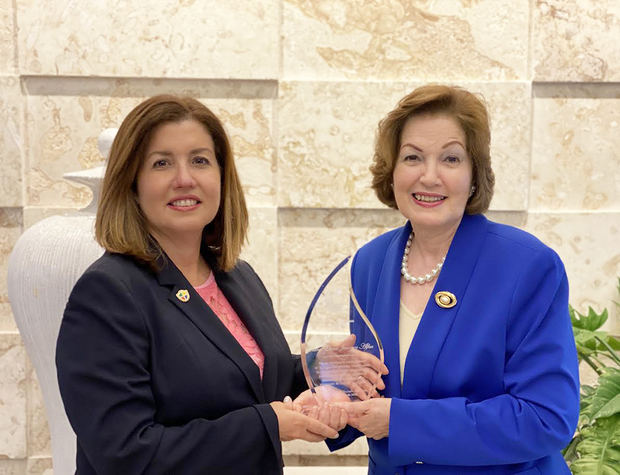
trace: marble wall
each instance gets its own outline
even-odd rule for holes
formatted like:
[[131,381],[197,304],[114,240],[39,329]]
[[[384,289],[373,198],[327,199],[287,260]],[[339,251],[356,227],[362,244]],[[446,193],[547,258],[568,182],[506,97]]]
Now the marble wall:
[[[492,158],[498,181],[489,216],[525,228],[556,249],[565,262],[571,286],[571,303],[579,309],[609,307],[612,316],[606,328],[620,334],[618,310],[613,304],[620,267],[620,50],[617,45],[620,22],[620,3],[616,0],[267,0],[240,3],[233,0],[156,0],[144,7],[118,0],[54,0],[0,0],[0,325],[0,475],[51,473],[50,443],[40,391],[8,304],[5,269],[11,249],[23,230],[44,217],[81,208],[91,199],[87,188],[63,180],[62,173],[102,165],[95,143],[101,129],[118,126],[124,115],[143,98],[161,92],[186,93],[200,98],[223,119],[231,135],[251,210],[251,233],[244,256],[255,266],[270,291],[292,346],[296,346],[305,307],[318,283],[340,255],[403,221],[398,213],[383,208],[370,189],[369,166],[377,121],[409,90],[426,82],[450,82],[484,94],[488,102],[493,126]],[[328,453],[321,445],[294,443],[285,446],[289,459],[313,464]],[[345,452],[345,458],[365,453],[361,443]]]

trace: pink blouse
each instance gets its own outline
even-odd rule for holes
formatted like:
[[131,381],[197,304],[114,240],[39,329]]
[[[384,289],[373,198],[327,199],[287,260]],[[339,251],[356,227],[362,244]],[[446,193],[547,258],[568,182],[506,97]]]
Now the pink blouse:
[[237,341],[259,368],[261,379],[263,375],[264,361],[264,354],[244,324],[217,285],[212,272],[206,282],[195,288],[198,293],[218,317],[234,337]]

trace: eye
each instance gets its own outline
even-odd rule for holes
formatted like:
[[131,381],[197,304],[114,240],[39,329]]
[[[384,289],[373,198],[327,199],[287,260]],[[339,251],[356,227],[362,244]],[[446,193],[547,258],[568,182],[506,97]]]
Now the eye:
[[155,160],[152,165],[152,168],[163,168],[170,165],[170,161],[167,159],[162,159],[164,158],[156,160]]
[[462,161],[460,157],[456,155],[449,155],[444,158],[444,161],[450,164],[457,164],[461,162]]
[[403,157],[402,156],[402,161],[407,162],[413,162],[420,161],[421,159],[418,155],[414,154],[410,154]]
[[203,166],[209,165],[211,162],[209,158],[204,156],[194,156],[192,159],[192,163],[196,165]]

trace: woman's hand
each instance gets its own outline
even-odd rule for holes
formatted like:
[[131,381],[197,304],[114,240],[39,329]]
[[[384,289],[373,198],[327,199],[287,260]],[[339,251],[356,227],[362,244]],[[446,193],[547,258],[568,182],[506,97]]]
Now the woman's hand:
[[[310,390],[303,391],[292,403],[290,407],[321,422],[338,431],[344,428],[347,424],[347,415],[346,410],[330,403],[338,401],[350,401],[344,392],[328,387],[316,387],[322,399],[321,403]],[[285,397],[285,404],[288,402]]]
[[280,440],[285,441],[300,439],[312,442],[319,442],[327,438],[338,438],[338,432],[326,424],[316,419],[303,414],[293,409],[291,402],[286,403],[275,401],[269,404],[274,411],[278,420]]
[[338,384],[347,387],[354,396],[361,400],[379,396],[377,390],[385,389],[385,385],[381,377],[389,372],[387,367],[376,357],[369,353],[359,350],[354,347],[356,336],[352,334],[337,343],[333,341],[322,347],[317,353],[315,365],[318,369],[318,376],[321,381]]
[[364,433],[367,437],[378,440],[388,436],[389,430],[391,398],[374,398],[369,400],[344,403],[334,403],[346,410],[348,415],[348,424]]

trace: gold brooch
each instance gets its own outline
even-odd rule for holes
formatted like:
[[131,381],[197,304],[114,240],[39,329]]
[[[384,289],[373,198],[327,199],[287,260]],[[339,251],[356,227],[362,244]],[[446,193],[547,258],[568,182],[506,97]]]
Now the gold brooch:
[[176,297],[182,302],[188,302],[190,298],[190,295],[187,289],[181,289],[176,293]]
[[457,302],[455,295],[449,292],[445,291],[440,291],[435,294],[435,301],[439,307],[447,309],[451,308],[455,306]]

